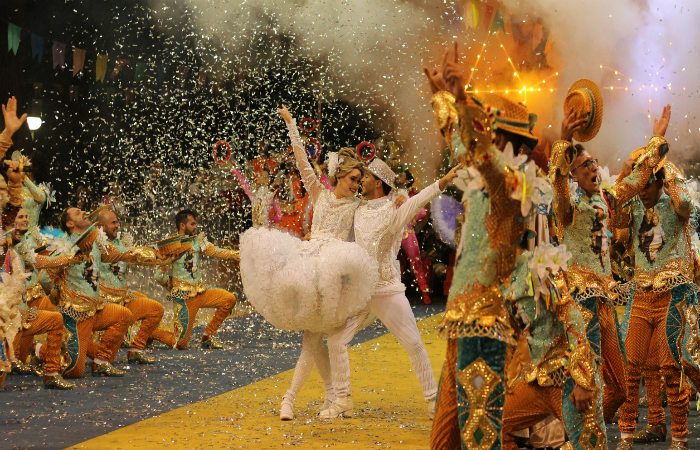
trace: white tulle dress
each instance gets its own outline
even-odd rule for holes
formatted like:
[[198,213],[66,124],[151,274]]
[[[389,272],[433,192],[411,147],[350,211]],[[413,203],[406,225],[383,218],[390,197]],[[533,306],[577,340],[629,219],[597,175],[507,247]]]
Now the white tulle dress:
[[363,201],[357,198],[349,197],[339,199],[320,182],[308,160],[294,121],[288,126],[295,156],[303,182],[313,201],[314,209],[310,241],[303,241],[286,233],[272,229],[252,228],[243,233],[240,240],[240,268],[244,290],[248,300],[270,323],[280,329],[325,332],[345,324],[347,319],[361,311],[366,305],[374,290],[378,275],[377,263],[359,246],[348,241],[352,229],[355,210]]

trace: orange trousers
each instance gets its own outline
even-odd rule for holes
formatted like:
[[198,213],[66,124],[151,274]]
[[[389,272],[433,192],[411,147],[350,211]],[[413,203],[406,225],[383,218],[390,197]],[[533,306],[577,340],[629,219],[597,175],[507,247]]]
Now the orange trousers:
[[208,289],[202,293],[185,301],[186,312],[184,309],[180,311],[179,321],[179,326],[176,326],[176,331],[175,335],[181,335],[175,347],[181,350],[186,348],[189,342],[197,313],[200,308],[217,308],[214,316],[205,329],[204,333],[211,336],[215,335],[226,317],[228,317],[233,309],[236,299],[235,295],[223,289]]
[[157,301],[150,299],[142,293],[135,291],[131,293],[136,297],[125,306],[131,311],[133,317],[131,325],[138,321],[142,321],[139,331],[131,343],[131,347],[140,350],[144,348],[147,341],[150,338],[157,340],[172,348],[176,345],[175,338],[172,333],[158,327],[162,319],[164,312],[164,308],[162,304]]
[[[38,332],[33,334],[22,334],[19,341],[15,343],[15,354],[18,359],[25,363],[28,357],[30,348],[32,344],[34,335],[43,334],[43,333]],[[33,299],[27,302],[28,308],[30,309],[35,307],[40,311],[51,311],[55,312],[57,310],[56,306],[52,304],[48,297],[44,295],[44,296]],[[60,343],[59,345],[59,352],[60,350]]]
[[663,384],[659,363],[659,349],[664,342],[659,340],[661,334],[658,328],[653,333],[650,347],[646,363],[643,370],[644,376],[648,409],[648,423],[653,425],[666,423],[665,412],[662,398]]
[[647,361],[653,334],[658,331],[657,346],[659,366],[664,377],[667,390],[668,404],[671,415],[672,424],[671,433],[674,438],[685,438],[688,433],[687,421],[688,411],[688,399],[689,393],[687,387],[681,385],[681,369],[672,355],[666,335],[667,326],[678,326],[667,322],[670,318],[671,290],[661,293],[635,291],[629,322],[629,327],[625,342],[628,364],[628,394],[627,399],[620,409],[619,430],[624,433],[634,433],[636,429],[636,418],[638,410],[639,394],[641,375]]
[[20,361],[25,362],[28,356],[28,348],[21,349],[21,346],[27,342],[31,345],[33,336],[47,333],[47,343],[41,347],[39,356],[44,363],[44,372],[54,374],[60,373],[60,355],[63,335],[64,331],[63,318],[61,314],[57,312],[45,311],[39,311],[37,317],[32,321],[28,323],[28,328],[20,330],[14,341],[14,352]]
[[623,351],[621,338],[618,334],[617,316],[614,307],[598,298],[597,309],[600,331],[600,354],[602,358],[599,368],[601,377],[604,383],[603,394],[603,413],[605,422],[610,424],[618,410],[626,400],[628,392],[627,367],[627,362]]
[[563,422],[562,403],[563,387],[542,387],[533,382],[529,383],[521,381],[515,384],[506,395],[503,413],[503,427],[501,431],[502,443],[502,450],[518,450],[519,446],[515,443],[513,432],[531,427],[544,420],[551,415]]
[[[158,330],[158,326],[164,314],[164,308],[161,303],[151,299],[139,292],[133,292],[134,298],[123,306],[131,312],[131,319],[129,327],[138,321],[142,321],[137,334],[131,343],[131,347],[140,350],[144,348],[147,341],[151,336],[155,338],[152,334],[156,333],[160,341],[172,348],[175,344],[175,340],[172,334],[164,330]],[[88,344],[87,356],[93,360],[98,350],[98,343],[91,341]],[[116,347],[108,360],[111,363],[115,360],[120,347]]]
[[[91,342],[92,332],[97,331],[105,331],[98,345],[94,346],[94,354],[89,355],[93,359],[112,361],[125,337],[127,329],[132,321],[132,316],[129,310],[122,306],[114,304],[106,304],[104,308],[88,319],[78,322],[76,326],[78,336],[73,336],[69,345],[69,351],[73,350],[72,355],[77,358],[75,365],[64,374],[64,378],[79,378],[84,374],[86,357]],[[76,344],[78,348],[74,348]]]

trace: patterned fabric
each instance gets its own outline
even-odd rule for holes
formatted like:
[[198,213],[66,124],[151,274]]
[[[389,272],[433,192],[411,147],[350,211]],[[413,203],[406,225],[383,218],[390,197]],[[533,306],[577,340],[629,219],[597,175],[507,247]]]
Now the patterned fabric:
[[[36,335],[47,333],[46,345],[42,345],[40,357],[45,364],[44,371],[47,373],[60,373],[60,356],[64,327],[62,315],[57,312],[39,311],[36,319],[31,322],[28,327],[20,332],[15,340],[15,354],[20,356],[20,361],[25,362],[27,349],[22,352],[20,347],[23,343],[32,342],[32,338]],[[22,354],[25,354],[25,359],[21,359]]]
[[176,345],[178,349],[183,349],[187,347],[195,321],[196,315],[200,308],[217,308],[214,316],[205,329],[204,333],[211,336],[215,335],[225,318],[228,317],[233,308],[236,301],[235,295],[222,289],[209,289],[192,298],[184,299],[173,297],[173,299],[181,309],[177,313],[177,321],[174,334],[177,341]]
[[628,396],[620,411],[619,427],[621,432],[632,433],[636,430],[636,417],[638,409],[639,391],[642,370],[644,369],[653,335],[655,330],[664,331],[658,341],[658,355],[661,372],[665,379],[669,408],[671,413],[672,425],[671,433],[674,438],[683,438],[687,435],[688,393],[686,389],[681,389],[681,355],[678,349],[678,338],[684,326],[683,319],[679,311],[688,300],[686,292],[674,288],[676,292],[668,291],[661,293],[635,291],[631,310],[629,327],[625,342],[628,359]]
[[[85,320],[77,322],[70,316],[63,314],[64,324],[67,331],[71,333],[68,345],[68,351],[72,361],[64,373],[64,378],[80,378],[84,374],[85,366],[85,357],[89,355],[91,359],[102,359],[111,363],[116,356],[131,321],[131,314],[127,308],[114,304],[107,304],[104,308]],[[97,345],[91,341],[93,331],[105,331]]]

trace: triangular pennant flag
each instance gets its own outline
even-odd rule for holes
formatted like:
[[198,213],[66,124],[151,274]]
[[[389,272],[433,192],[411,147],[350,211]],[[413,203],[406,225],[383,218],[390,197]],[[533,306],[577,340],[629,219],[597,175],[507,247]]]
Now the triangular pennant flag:
[[503,12],[499,9],[497,12],[492,25],[491,29],[491,33],[495,34],[496,32],[497,34],[499,30],[502,30],[505,34],[505,27],[503,17]]
[[514,42],[517,44],[522,37],[521,26],[522,22],[520,22],[516,16],[512,14],[511,19],[511,23],[513,38]]
[[181,88],[184,87],[184,86],[187,76],[189,69],[186,65],[182,65],[180,66],[179,67],[179,84]]
[[129,64],[129,59],[125,58],[118,58],[117,62],[116,62],[113,70],[108,79],[112,79],[118,75],[123,68]]
[[471,0],[467,0],[465,7],[464,16],[463,20],[465,24],[466,29],[472,29],[473,27],[473,15],[472,4]]
[[540,54],[545,53],[545,49],[548,41],[549,35],[549,28],[542,27],[541,31],[539,32],[539,36],[535,36],[532,40],[539,38],[538,43],[535,47],[535,53]]
[[471,4],[472,16],[472,25],[474,29],[478,29],[479,17],[479,11],[478,4],[476,1],[472,0]]
[[66,44],[55,41],[53,41],[52,49],[53,63],[53,68],[59,67],[63,67],[65,63],[65,50]]
[[489,32],[490,29],[491,21],[493,17],[494,8],[493,7],[489,5],[485,5],[484,12],[482,19],[482,28]]
[[87,51],[83,49],[75,48],[73,54],[73,77],[74,77],[83,70],[86,52]]
[[135,68],[135,76],[134,81],[137,82],[141,81],[142,78],[148,65],[144,62],[137,62]]
[[104,79],[106,75],[108,58],[107,55],[102,54],[98,54],[96,61],[96,72],[95,70],[96,81],[104,82]]
[[543,25],[539,23],[535,25],[533,30],[532,41],[532,48],[534,51],[542,40],[543,36]]
[[8,26],[8,51],[13,51],[16,56],[19,47],[20,41],[21,28],[19,26],[9,23]]
[[546,33],[546,41],[544,51],[545,54],[549,53],[551,49],[553,43],[553,39],[551,39],[551,30],[548,28],[545,29]]
[[41,36],[31,32],[31,38],[30,36],[32,51],[32,59],[36,58],[40,64],[43,58],[44,42],[44,38]]
[[164,81],[166,76],[167,68],[168,67],[162,66],[158,66],[157,69],[156,81],[158,85],[161,85]]

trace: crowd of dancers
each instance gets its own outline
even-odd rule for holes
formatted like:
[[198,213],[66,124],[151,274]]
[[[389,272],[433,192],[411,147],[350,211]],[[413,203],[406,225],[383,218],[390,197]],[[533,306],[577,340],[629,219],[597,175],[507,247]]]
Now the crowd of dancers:
[[[353,415],[350,365],[347,348],[354,335],[378,317],[408,353],[432,419],[431,449],[516,450],[523,432],[554,417],[563,428],[560,447],[581,450],[610,448],[605,423],[617,422],[621,433],[617,450],[632,450],[634,443],[667,439],[662,396],[664,388],[671,416],[671,450],[688,448],[688,413],[690,394],[700,381],[700,330],[698,326],[698,206],[696,190],[669,159],[672,154],[665,136],[671,117],[670,104],[655,122],[646,145],[633,151],[615,178],[581,144],[596,136],[603,119],[603,100],[597,85],[588,79],[574,83],[566,96],[560,140],[554,144],[543,169],[534,160],[533,116],[524,105],[494,93],[478,98],[465,94],[465,74],[456,47],[446,50],[441,68],[426,69],[436,120],[455,165],[446,175],[419,192],[397,189],[407,179],[378,157],[367,163],[349,149],[330,154],[325,171],[311,163],[292,114],[285,106],[278,110],[288,129],[297,176],[287,176],[295,208],[281,208],[270,180],[271,159],[259,157],[252,181],[231,164],[230,168],[252,203],[253,225],[241,235],[239,250],[219,249],[197,230],[197,212],[183,209],[173,220],[177,233],[151,247],[133,245],[133,239],[119,232],[119,216],[107,205],[90,212],[71,206],[60,215],[60,226],[67,236],[50,240],[35,227],[38,213],[48,193],[33,182],[22,155],[5,160],[0,195],[5,236],[0,313],[4,343],[0,370],[26,373],[42,369],[46,388],[69,389],[74,386],[64,379],[83,376],[86,356],[91,359],[93,376],[124,376],[112,364],[130,326],[142,321],[127,353],[128,362],[146,364],[155,362],[142,352],[149,338],[181,350],[187,346],[198,309],[217,308],[201,339],[202,346],[221,349],[215,333],[237,303],[236,295],[204,285],[199,262],[202,255],[239,261],[245,301],[276,328],[303,331],[302,347],[291,385],[281,400],[280,420],[293,420],[296,397],[315,365],[323,381],[326,398],[318,416],[329,419]],[[448,344],[438,387],[403,285],[397,256],[402,246],[412,247],[411,227],[425,206],[453,184],[461,191],[465,214],[457,220],[456,256],[446,309],[438,330]],[[161,329],[162,304],[128,288],[126,266],[135,264],[155,266],[156,280],[165,287],[176,306],[174,333]],[[0,136],[0,152],[7,152],[24,117],[17,117],[14,98],[3,107],[6,128]],[[642,374],[646,385],[650,422],[637,432],[638,405]],[[33,336],[48,332],[46,344],[34,343]],[[625,307],[623,321],[618,320],[616,307]],[[418,278],[426,303],[428,287]],[[91,339],[95,331],[105,331],[96,343]]]

